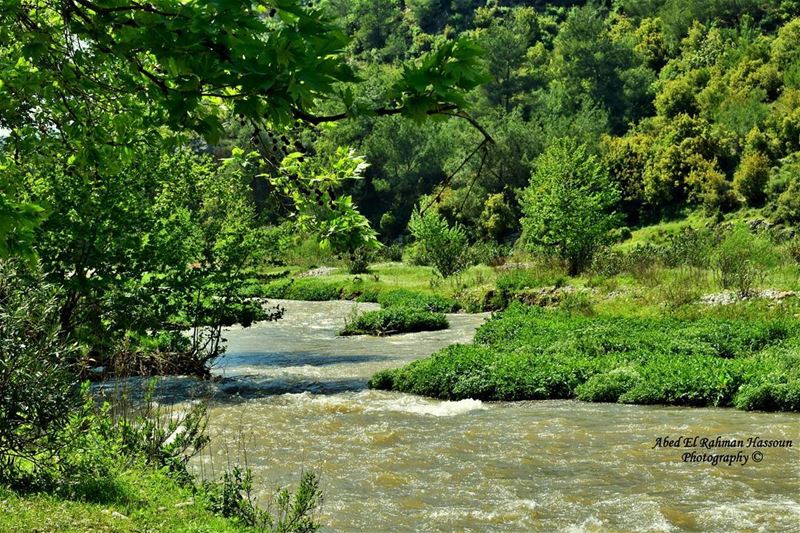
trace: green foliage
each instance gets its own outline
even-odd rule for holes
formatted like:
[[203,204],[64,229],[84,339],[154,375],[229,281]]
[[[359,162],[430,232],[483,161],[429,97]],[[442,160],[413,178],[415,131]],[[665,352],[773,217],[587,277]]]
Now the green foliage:
[[515,225],[515,218],[513,210],[509,204],[505,201],[505,195],[501,193],[497,193],[489,196],[486,201],[480,215],[479,222],[481,232],[487,237],[495,241],[499,241],[513,229]]
[[726,289],[730,288],[735,290],[740,297],[748,297],[764,277],[766,268],[775,264],[777,257],[770,242],[762,236],[754,235],[742,226],[736,226],[726,235],[713,255],[713,263],[721,286]]
[[745,385],[735,399],[736,408],[747,410],[778,411],[800,411],[800,380],[796,379],[785,383],[763,383],[756,385]]
[[525,233],[525,241],[531,249],[556,254],[568,263],[570,272],[574,274],[586,268],[599,248],[609,241],[609,232],[617,222],[618,217],[612,210],[619,198],[618,194],[607,174],[595,157],[587,153],[586,147],[567,141],[553,143],[536,161],[530,184],[521,197],[521,205],[524,216],[522,222]]
[[479,241],[470,246],[469,251],[469,263],[477,265],[485,265],[495,267],[504,264],[511,252],[511,247],[506,245],[496,243],[492,241]]
[[273,298],[290,299],[308,301],[321,301],[336,300],[340,298],[342,291],[341,285],[323,280],[312,278],[288,279],[276,281],[271,283],[265,287],[261,295],[267,298]]
[[592,297],[587,291],[577,291],[564,294],[564,295],[558,307],[570,315],[594,316],[595,312]]
[[58,435],[65,425],[72,410],[79,402],[76,379],[72,368],[80,354],[74,343],[59,334],[58,307],[55,287],[43,282],[41,275],[29,271],[25,266],[9,260],[0,260],[0,482],[9,483],[20,475],[20,465],[38,456],[56,453],[59,447]]
[[384,246],[382,253],[383,256],[386,260],[396,262],[401,262],[403,255],[403,246],[397,243]]
[[357,315],[346,323],[345,327],[341,330],[340,335],[387,335],[391,334],[445,329],[449,327],[448,321],[443,313],[427,311],[419,307],[409,307],[401,305],[394,305],[387,308],[375,311],[370,311]]
[[796,153],[781,161],[779,165],[771,175],[768,187],[770,196],[775,199],[775,205],[772,217],[778,222],[792,224],[800,222],[800,180],[796,178],[800,173],[800,153]]
[[[514,304],[480,328],[472,345],[449,347],[426,359],[416,361],[403,368],[381,372],[372,378],[370,386],[448,399],[519,400],[575,397],[591,401],[707,406],[736,405],[741,408],[796,410],[794,380],[797,374],[789,359],[800,332],[790,320],[747,320],[598,317],[586,317]],[[764,383],[788,383],[774,389],[763,387]]]
[[756,207],[762,205],[766,198],[766,187],[769,179],[770,171],[770,163],[768,158],[764,154],[758,153],[748,153],[743,157],[739,167],[736,172],[733,182],[734,189],[743,197],[748,205]]
[[235,466],[224,472],[221,481],[215,484],[206,484],[205,489],[208,493],[211,509],[219,515],[236,520],[238,524],[259,531],[274,533],[311,533],[319,530],[321,526],[315,515],[323,500],[322,493],[319,486],[319,479],[313,472],[304,472],[296,492],[292,494],[286,489],[280,489],[272,496],[276,509],[271,512],[257,507],[251,469]]
[[415,240],[411,249],[412,263],[433,266],[439,275],[446,278],[458,273],[467,267],[468,255],[468,243],[466,235],[462,227],[457,224],[451,227],[436,211],[430,209],[423,212],[416,210],[412,215],[409,225],[409,231]]
[[634,388],[642,379],[637,371],[629,368],[622,367],[616,368],[608,372],[594,375],[585,382],[576,387],[575,394],[577,399],[584,401],[595,402],[617,402],[621,396]]
[[301,152],[291,153],[281,162],[281,175],[271,180],[274,186],[280,189],[293,200],[297,211],[297,225],[301,232],[318,236],[322,249],[327,248],[352,260],[354,256],[379,247],[379,243],[368,221],[356,208],[350,196],[336,196],[335,191],[347,181],[360,179],[367,165],[362,157],[357,157],[352,150],[340,147],[331,157],[315,157],[307,159]]
[[374,257],[373,251],[365,247],[361,247],[354,250],[344,257],[344,259],[347,269],[350,274],[364,274],[368,272],[368,268]]

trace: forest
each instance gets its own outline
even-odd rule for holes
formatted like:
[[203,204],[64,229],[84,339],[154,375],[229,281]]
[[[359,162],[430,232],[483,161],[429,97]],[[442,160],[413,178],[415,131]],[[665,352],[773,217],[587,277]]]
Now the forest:
[[[249,469],[235,466],[218,480],[199,480],[188,465],[206,444],[207,409],[201,404],[164,423],[164,413],[99,401],[95,385],[113,379],[187,374],[207,381],[224,355],[229,328],[290,320],[281,300],[350,300],[381,305],[346,317],[342,337],[446,330],[449,314],[493,312],[471,343],[452,346],[400,368],[385,368],[370,378],[369,387],[447,400],[511,401],[555,399],[797,412],[800,405],[800,0],[615,0],[600,2],[485,0],[0,0],[0,498],[2,530],[101,530],[110,522],[127,531],[317,531],[320,481],[307,471],[296,491],[279,490],[268,513],[255,503]],[[101,508],[134,517],[123,523]]]

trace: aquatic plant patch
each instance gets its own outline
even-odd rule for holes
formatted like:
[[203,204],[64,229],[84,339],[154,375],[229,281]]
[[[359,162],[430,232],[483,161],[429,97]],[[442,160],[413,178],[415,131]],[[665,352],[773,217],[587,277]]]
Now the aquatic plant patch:
[[480,327],[472,345],[451,346],[427,358],[397,369],[380,372],[372,378],[369,386],[453,400],[471,398],[485,400],[523,400],[573,398],[589,401],[697,406],[734,406],[744,409],[784,410],[795,411],[800,407],[800,332],[796,323],[786,320],[746,320],[603,317],[586,317],[515,304]]
[[448,328],[449,324],[444,314],[402,306],[394,306],[389,308],[373,311],[369,311],[358,315],[346,324],[340,335],[383,335],[410,332],[440,330]]

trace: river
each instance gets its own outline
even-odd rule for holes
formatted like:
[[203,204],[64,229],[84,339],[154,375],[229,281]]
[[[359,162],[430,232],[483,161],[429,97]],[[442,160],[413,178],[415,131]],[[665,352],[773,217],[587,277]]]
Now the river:
[[[468,342],[486,315],[450,315],[450,330],[385,337],[336,337],[353,304],[349,302],[282,302],[286,309],[284,320],[226,331],[229,352],[215,371],[221,377],[210,410],[211,447],[192,464],[205,475],[216,473],[231,460],[247,461],[263,494],[278,485],[295,485],[303,468],[320,473],[325,499],[320,518],[328,531],[358,532],[441,531],[758,531],[781,532],[800,531],[800,415],[740,412],[735,410],[653,407],[556,401],[510,403],[448,402],[365,389],[369,376],[381,369],[399,366],[454,342]],[[715,436],[746,440],[751,437],[794,440],[794,448],[746,448],[718,451],[749,456],[747,464],[721,465],[682,462],[683,449],[652,448],[659,437]],[[763,452],[761,463],[751,459],[755,450]]]

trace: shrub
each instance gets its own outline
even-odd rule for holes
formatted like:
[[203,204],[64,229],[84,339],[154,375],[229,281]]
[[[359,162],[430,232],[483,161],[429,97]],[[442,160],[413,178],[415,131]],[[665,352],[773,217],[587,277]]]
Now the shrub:
[[387,245],[383,247],[382,252],[383,257],[388,261],[397,262],[401,262],[403,257],[403,245],[396,243],[392,243],[394,244]]
[[448,328],[449,324],[444,314],[401,306],[395,306],[385,309],[365,312],[356,316],[347,322],[340,334],[344,336],[353,335],[385,335],[399,333],[438,330]]
[[365,247],[359,247],[344,255],[343,258],[348,271],[351,274],[360,274],[367,273],[369,265],[372,261],[374,256],[374,252],[372,249]]
[[10,261],[0,261],[0,481],[10,482],[18,473],[19,461],[42,454],[55,453],[58,447],[57,436],[67,422],[70,412],[79,402],[77,379],[72,366],[79,354],[76,346],[60,335],[59,307],[55,289],[44,283],[39,275],[31,272],[22,264]]
[[696,229],[689,227],[677,233],[669,235],[664,244],[660,256],[666,266],[673,267],[687,266],[701,268],[709,267],[709,259],[717,240],[716,234],[711,229]]
[[735,398],[734,403],[737,408],[747,410],[780,411],[800,411],[800,380],[796,379],[785,383],[769,383],[751,384],[743,386]]
[[480,232],[487,238],[494,240],[501,240],[511,231],[516,227],[517,221],[511,206],[507,204],[504,193],[490,194],[485,202],[478,221]]
[[655,285],[659,280],[659,273],[662,266],[662,251],[657,247],[650,243],[638,245],[625,254],[623,263],[625,271],[629,272],[636,280],[647,285]]
[[576,387],[576,397],[580,400],[594,402],[617,402],[621,396],[635,387],[642,379],[640,375],[635,369],[623,367],[605,373],[594,375],[584,383]]
[[234,466],[224,472],[221,480],[216,483],[207,483],[204,488],[209,498],[212,511],[225,517],[235,519],[244,526],[258,531],[310,533],[318,531],[321,527],[315,515],[322,504],[323,499],[318,476],[312,472],[303,472],[297,491],[292,494],[286,489],[280,489],[272,496],[270,510],[259,509],[256,502],[256,495],[253,489],[252,473],[250,469]]
[[676,309],[694,302],[698,300],[701,296],[702,292],[701,288],[705,279],[704,271],[691,267],[686,267],[679,270],[675,275],[658,286],[658,291],[659,299],[668,307]]
[[535,162],[530,184],[523,193],[520,200],[524,216],[522,220],[524,235],[523,240],[531,249],[556,254],[569,264],[570,274],[577,274],[591,264],[592,259],[597,250],[610,241],[609,231],[615,226],[619,217],[611,211],[619,199],[619,193],[606,171],[593,155],[584,147],[568,141],[553,143]]
[[498,266],[503,264],[510,252],[509,246],[502,245],[492,242],[479,242],[474,244],[470,247],[468,252],[470,264],[482,264],[490,266]]
[[326,301],[339,299],[342,291],[341,284],[313,278],[295,279],[279,280],[271,283],[264,288],[263,295],[266,298],[289,299],[307,301]]
[[734,176],[733,184],[734,188],[745,200],[748,205],[757,207],[762,205],[766,197],[766,188],[770,173],[770,162],[767,156],[759,152],[751,152],[745,154]]
[[452,227],[438,213],[429,209],[423,213],[416,209],[409,222],[409,231],[415,240],[411,250],[412,262],[416,264],[432,265],[438,274],[446,278],[458,273],[468,266],[468,244],[466,234],[463,228],[457,224]]
[[591,295],[588,291],[577,291],[565,294],[560,302],[559,307],[568,314],[573,315],[593,316],[595,312]]
[[592,272],[605,276],[615,276],[621,273],[625,267],[625,257],[623,253],[608,247],[602,247],[594,255],[591,268]]
[[791,182],[785,191],[781,193],[777,200],[775,215],[776,220],[780,222],[793,223],[800,221],[800,179]]
[[766,267],[774,265],[777,257],[770,242],[761,236],[753,235],[744,226],[740,225],[733,228],[724,238],[713,255],[713,262],[719,282],[723,288],[735,290],[739,296],[746,297],[752,294],[754,288],[764,278]]
[[505,308],[518,294],[528,289],[552,286],[560,287],[566,283],[566,278],[563,272],[546,266],[536,268],[522,269],[515,269],[504,272],[497,277],[495,294],[492,299],[492,307],[498,309]]
[[739,362],[720,358],[697,356],[689,357],[657,356],[647,361],[641,368],[642,379],[631,389],[620,396],[619,401],[623,403],[684,405],[691,406],[729,406],[740,384]]

